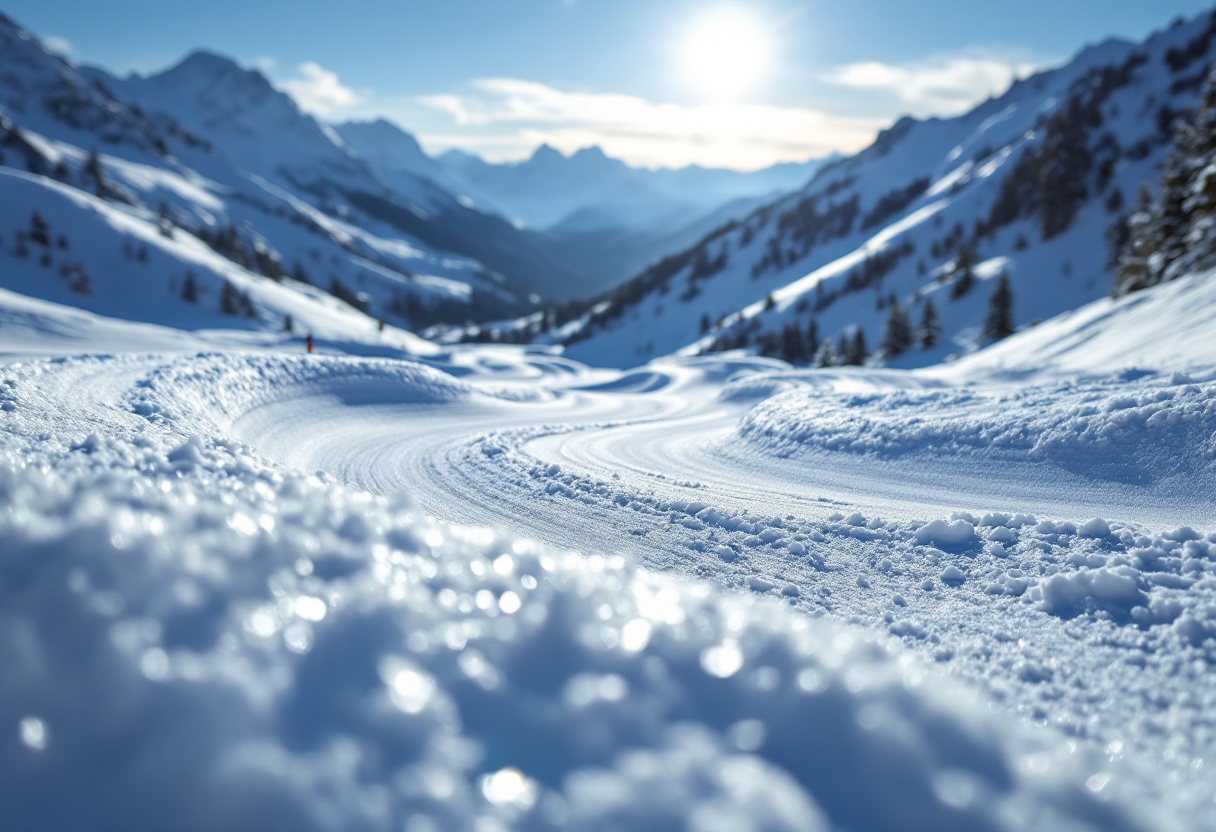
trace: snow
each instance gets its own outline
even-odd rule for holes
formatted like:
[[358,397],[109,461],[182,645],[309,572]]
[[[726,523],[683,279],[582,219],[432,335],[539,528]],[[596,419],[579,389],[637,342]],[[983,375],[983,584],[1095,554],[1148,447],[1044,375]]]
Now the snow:
[[[41,113],[25,135],[73,170],[60,179],[0,168],[0,823],[4,829],[605,830],[1215,830],[1216,494],[1216,273],[1201,273],[1114,301],[1077,281],[1033,309],[1071,309],[989,348],[915,370],[869,367],[809,371],[743,353],[676,355],[619,371],[584,366],[577,355],[630,356],[621,328],[564,353],[558,347],[439,346],[363,314],[310,285],[254,274],[180,227],[166,237],[151,206],[160,198],[208,223],[257,221],[257,238],[384,298],[399,284],[434,298],[470,295],[476,265],[328,211],[198,148],[170,162],[141,145],[152,126],[126,114],[126,151],[100,157],[106,176],[134,200],[99,199],[79,177],[88,144]],[[870,234],[835,245],[820,271],[968,209],[968,189],[1000,168],[961,161],[993,129],[1015,138],[1075,71],[1121,58],[1132,46],[1113,42],[1083,54],[1074,68],[960,121],[916,124],[932,138],[895,146],[861,185],[904,183],[910,159],[957,183]],[[812,282],[789,270],[773,278],[714,283],[711,301],[751,315],[792,314]],[[1075,237],[1016,256],[992,252],[976,270],[981,280],[1073,257],[1080,277],[1099,264]],[[222,72],[233,103],[293,115],[265,82],[206,55],[191,66]],[[35,208],[67,242],[18,256],[14,239]],[[250,294],[254,318],[222,316],[213,301],[223,280]],[[680,347],[697,321],[674,306],[664,336]],[[86,261],[92,293],[73,290],[54,267]],[[188,304],[173,284],[190,267],[204,301]],[[346,153],[325,130],[307,133],[327,153]],[[1158,51],[1188,35],[1184,26],[1153,44]],[[303,353],[303,327],[316,332],[317,353]],[[1081,220],[1084,237],[1102,225],[1094,210]]]
[[[915,531],[915,540],[921,544],[933,544],[945,547],[962,547],[975,541],[976,537],[973,525],[962,518],[949,523],[940,519],[929,522]],[[950,572],[953,577],[957,572]]]
[[1021,332],[1017,338],[1001,342],[934,371],[961,380],[971,373],[986,377],[1001,375],[1011,379],[1059,375],[1067,377],[1096,372],[1117,372],[1137,368],[1168,368],[1183,375],[1192,370],[1201,378],[1216,364],[1216,339],[1211,338],[1211,322],[1216,314],[1216,280],[1211,270],[1162,285],[1161,291],[1136,293],[1116,299],[1103,298]]
[[839,393],[817,387],[800,387],[765,400],[744,417],[739,429],[740,438],[764,453],[780,456],[818,451],[887,460],[906,460],[928,455],[988,467],[1036,466],[1041,472],[1054,469],[1112,483],[1135,483],[1138,488],[1193,502],[1195,490],[1215,486],[1216,460],[1216,384],[1178,383],[1149,374],[1141,379],[1120,374],[1105,379],[1030,387],[948,388],[937,390],[897,390],[865,394]]
[[[891,370],[794,371],[774,360],[730,356],[658,362],[625,374],[591,370],[550,351],[499,346],[435,352],[412,360],[313,354],[237,332],[194,332],[119,321],[4,293],[7,364],[0,375],[0,726],[0,825],[15,828],[291,827],[309,829],[573,828],[940,829],[1213,829],[1210,663],[1216,631],[1216,530],[1210,529],[1214,382],[1198,369],[1107,373],[1100,349],[1091,372],[1019,382],[1000,372],[951,381],[952,366],[913,373]],[[73,802],[49,797],[67,781],[78,785]],[[1060,358],[1082,363],[1084,345]],[[1125,306],[1105,326],[1138,313]]]
[[[975,696],[881,636],[860,628],[809,619],[781,602],[731,594],[684,577],[656,575],[619,556],[576,556],[503,534],[428,520],[406,496],[375,498],[325,478],[278,467],[246,446],[214,435],[190,434],[218,404],[195,398],[205,388],[239,410],[253,389],[317,385],[320,400],[332,395],[327,378],[365,390],[362,375],[410,403],[469,396],[467,389],[423,368],[375,362],[229,357],[157,365],[152,359],[91,359],[11,366],[1,375],[17,406],[5,412],[0,521],[0,650],[4,657],[0,721],[13,727],[1,745],[0,815],[8,828],[245,828],[286,823],[301,829],[437,828],[707,828],[711,822],[766,829],[991,827],[1106,828],[1112,816],[1131,829],[1152,817],[1136,804],[1141,776],[1132,766],[1053,741],[1046,731],[1000,724]],[[69,802],[52,797],[65,776],[77,785]],[[102,404],[125,385],[130,410]],[[89,379],[98,399],[80,392]]]

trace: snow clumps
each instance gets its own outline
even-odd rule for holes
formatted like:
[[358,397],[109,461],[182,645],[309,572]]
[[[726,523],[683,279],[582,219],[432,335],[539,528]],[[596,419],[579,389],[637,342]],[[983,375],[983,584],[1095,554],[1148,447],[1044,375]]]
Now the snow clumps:
[[645,829],[736,830],[1149,829],[1135,809],[1136,783],[1116,765],[996,718],[968,695],[878,637],[808,619],[781,603],[644,573],[618,557],[567,555],[486,531],[445,526],[423,518],[409,501],[381,499],[272,467],[235,443],[177,437],[156,428],[133,439],[104,435],[89,443],[49,443],[40,451],[0,455],[0,826],[7,829],[584,830]]
[[1131,381],[1118,376],[1081,383],[1071,382],[1034,388],[894,389],[854,393],[801,385],[760,402],[742,419],[738,434],[755,449],[775,456],[828,451],[893,459],[919,455],[970,457],[987,460],[1046,461],[1074,473],[1094,479],[1144,484],[1182,475],[1199,476],[1212,483],[1216,459],[1216,383],[1177,385],[1152,376]]

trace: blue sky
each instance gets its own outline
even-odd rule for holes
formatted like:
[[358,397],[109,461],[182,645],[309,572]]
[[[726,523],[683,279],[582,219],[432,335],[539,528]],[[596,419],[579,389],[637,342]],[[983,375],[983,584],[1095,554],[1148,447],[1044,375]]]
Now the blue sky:
[[833,0],[432,0],[423,3],[404,0],[211,0],[207,4],[141,0],[0,0],[0,9],[80,62],[95,63],[120,73],[164,69],[195,48],[206,47],[258,68],[311,112],[328,120],[385,116],[418,135],[429,152],[458,146],[494,159],[523,158],[543,141],[568,152],[594,143],[634,164],[675,166],[691,163],[746,168],[860,148],[900,114],[952,115],[1005,88],[1012,77],[1063,61],[1085,45],[1113,35],[1139,39],[1181,15],[1192,16],[1212,7],[1207,0]]

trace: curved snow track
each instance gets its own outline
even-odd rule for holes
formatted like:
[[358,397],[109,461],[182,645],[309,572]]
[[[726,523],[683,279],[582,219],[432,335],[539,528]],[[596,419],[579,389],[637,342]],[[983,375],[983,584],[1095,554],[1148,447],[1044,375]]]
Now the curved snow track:
[[[1147,623],[1154,599],[1150,566],[1134,573],[1145,594],[1109,598],[1084,582],[1093,566],[1138,562],[1127,553],[1152,541],[1163,546],[1175,527],[1208,526],[1212,513],[1211,449],[1194,448],[1200,459],[1146,483],[1084,465],[1125,453],[1122,445],[1096,445],[1091,459],[1034,452],[1035,426],[996,452],[926,446],[864,453],[808,443],[794,450],[760,436],[741,437],[740,426],[773,393],[843,408],[849,420],[924,399],[922,410],[969,425],[977,396],[991,395],[995,422],[1030,418],[1002,391],[967,393],[965,403],[942,404],[942,384],[899,373],[867,372],[790,376],[764,361],[674,363],[589,383],[566,367],[549,367],[505,363],[464,375],[472,389],[459,403],[412,405],[317,396],[309,388],[285,389],[233,421],[233,435],[288,466],[325,472],[353,486],[380,494],[407,492],[435,517],[463,525],[489,525],[588,553],[625,553],[652,569],[682,572],[740,590],[778,595],[812,613],[889,630],[914,650],[986,691],[996,704],[1102,744],[1129,742],[1158,759],[1164,754],[1150,737],[1172,689],[1170,713],[1196,732],[1179,761],[1209,756],[1207,705],[1177,706],[1207,670],[1166,664],[1127,665],[1126,649],[1143,633],[1135,626],[1122,627],[1112,642],[1098,645],[1104,622]],[[1185,387],[1163,380],[1112,380],[1058,392],[1060,412],[1129,414],[1128,389],[1150,402]],[[1051,593],[1051,572],[1079,576],[1057,600]],[[1076,630],[1081,619],[1099,625],[1092,638]],[[1086,523],[1097,516],[1112,532],[1105,537]],[[1209,409],[1202,412],[1201,432],[1214,424]],[[1031,415],[1044,411],[1034,400],[1023,407]],[[1092,417],[1075,430],[1095,430]]]
[[1076,739],[1163,767],[1193,802],[1216,794],[1211,768],[1197,762],[1216,756],[1210,671],[1216,634],[1216,535],[1210,533],[1216,452],[1216,384],[1142,373],[1039,388],[956,386],[914,374],[875,371],[798,373],[764,359],[670,362],[626,374],[598,374],[554,356],[484,350],[449,355],[444,363],[263,355],[198,355],[181,358],[103,357],[44,362],[13,369],[14,382],[0,391],[32,425],[51,425],[87,450],[107,431],[137,440],[143,430],[245,443],[284,467],[325,473],[360,490],[387,495],[408,494],[441,522],[500,528],[588,554],[624,554],[651,569],[685,573],[738,591],[776,596],[806,611],[898,637],[908,649],[977,687],[995,709],[1049,725]]
[[[392,402],[393,391],[370,392],[357,404],[304,387],[280,390],[233,420],[232,434],[280,462],[304,470],[322,470],[343,481],[378,494],[409,493],[438,518],[462,523],[512,527],[557,545],[599,550],[626,531],[613,522],[591,535],[587,516],[549,508],[535,494],[535,476],[560,482],[571,477],[601,483],[615,506],[629,505],[637,497],[696,502],[728,511],[819,520],[844,509],[896,519],[925,521],[957,511],[1018,511],[1078,522],[1097,516],[1152,527],[1176,526],[1203,520],[1213,501],[1200,480],[1149,487],[1074,472],[1050,459],[1028,460],[925,450],[898,458],[810,449],[801,454],[775,453],[738,440],[737,429],[756,398],[721,394],[726,380],[777,369],[757,361],[677,363],[589,385],[554,373],[538,360],[524,366],[500,364],[472,383],[495,394],[528,389],[532,396],[472,396],[457,406]],[[910,382],[896,374],[860,373],[830,379],[823,394],[862,387],[876,394]],[[533,474],[525,484],[515,476],[523,467]],[[534,387],[519,384],[520,375],[539,381]],[[496,376],[506,370],[511,387]],[[637,535],[627,535],[634,549]]]

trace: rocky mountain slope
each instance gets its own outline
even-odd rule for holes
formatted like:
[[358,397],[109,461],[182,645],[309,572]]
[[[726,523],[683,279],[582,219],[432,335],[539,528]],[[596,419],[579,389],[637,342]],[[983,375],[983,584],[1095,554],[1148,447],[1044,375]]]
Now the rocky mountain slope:
[[1067,65],[1017,82],[1007,93],[956,119],[901,120],[859,155],[824,168],[806,188],[723,225],[696,245],[667,258],[617,289],[581,305],[570,305],[464,337],[561,342],[576,359],[625,367],[671,352],[696,353],[748,347],[798,363],[879,360],[899,366],[923,366],[966,353],[990,341],[990,299],[1003,276],[1010,290],[1003,329],[1023,328],[1111,292],[1113,261],[1107,239],[1124,236],[1123,225],[1141,183],[1157,180],[1181,116],[1190,110],[1213,58],[1214,19],[1206,14],[1135,44],[1114,40],[1086,49]]
[[[116,317],[189,327],[230,325],[285,331],[314,327],[338,339],[346,329],[379,328],[377,320],[414,328],[438,320],[476,319],[529,308],[528,289],[474,257],[428,242],[373,213],[415,214],[411,203],[377,178],[370,167],[260,77],[216,56],[196,55],[159,77],[121,81],[65,62],[10,19],[0,18],[0,253],[4,288]],[[479,215],[484,221],[517,231],[497,218]],[[273,137],[278,153],[265,143]]]
[[244,171],[256,174],[338,216],[348,215],[361,226],[384,236],[404,235],[425,247],[472,258],[506,278],[518,296],[566,297],[565,288],[578,282],[578,275],[546,253],[544,240],[492,213],[480,210],[430,177],[394,170],[388,175],[345,143],[336,131],[301,112],[289,96],[275,89],[259,72],[242,68],[229,59],[206,52],[195,52],[174,67],[155,75],[115,79],[98,70],[89,70],[123,99],[208,137],[226,158]]

